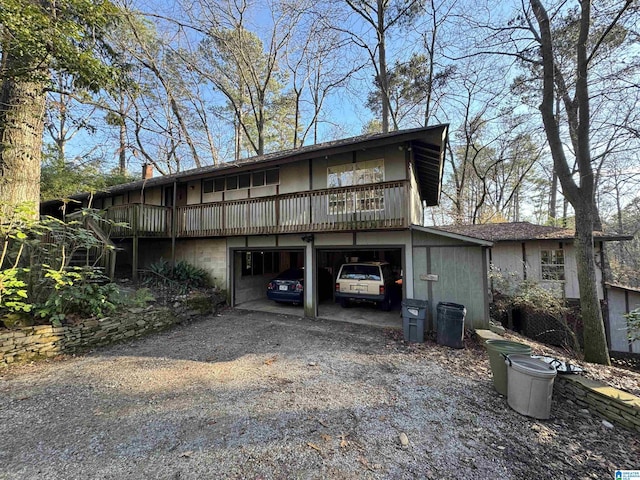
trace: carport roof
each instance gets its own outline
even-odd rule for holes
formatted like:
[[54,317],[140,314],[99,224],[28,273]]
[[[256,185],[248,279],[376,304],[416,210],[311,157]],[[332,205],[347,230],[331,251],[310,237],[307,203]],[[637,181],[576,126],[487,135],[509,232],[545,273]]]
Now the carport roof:
[[[267,168],[297,161],[399,144],[413,153],[421,198],[430,206],[439,204],[444,164],[444,149],[448,132],[448,124],[437,125],[378,134],[369,134],[281,151],[189,170],[114,186],[103,192],[99,192],[97,196],[112,195],[156,186],[201,179],[248,171],[256,168]],[[88,197],[90,193],[78,193],[70,198],[80,200]],[[45,206],[57,204],[60,200],[51,200],[41,204]]]

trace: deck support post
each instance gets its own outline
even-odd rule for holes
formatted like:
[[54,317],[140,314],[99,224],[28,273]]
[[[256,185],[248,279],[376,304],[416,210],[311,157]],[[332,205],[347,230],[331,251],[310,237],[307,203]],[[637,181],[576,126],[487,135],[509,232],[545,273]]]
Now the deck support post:
[[305,244],[304,281],[304,311],[305,317],[309,317],[313,318],[317,317],[316,287],[315,283],[316,261],[314,253],[314,238],[313,234],[303,236],[303,240],[307,243]]
[[138,280],[138,271],[139,249],[138,226],[138,215],[143,212],[139,212],[138,205],[134,205],[134,207],[132,210],[133,215],[132,224],[133,228],[132,251],[132,279],[134,282]]

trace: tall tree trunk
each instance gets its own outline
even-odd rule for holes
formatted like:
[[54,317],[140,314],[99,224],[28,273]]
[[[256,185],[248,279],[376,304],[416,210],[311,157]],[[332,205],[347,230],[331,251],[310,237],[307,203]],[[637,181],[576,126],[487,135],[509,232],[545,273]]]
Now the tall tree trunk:
[[[10,209],[21,203],[30,202],[35,210],[37,219],[40,191],[41,153],[44,124],[45,98],[44,83],[33,81],[17,81],[11,78],[4,78],[0,94],[0,199],[7,204],[5,208]],[[9,63],[11,58],[5,58]]]
[[[575,99],[564,102],[570,129],[575,137],[575,155],[578,168],[579,184],[576,184],[566,156],[560,132],[558,117],[554,114],[555,88],[557,84],[566,85],[560,69],[556,67],[550,21],[548,14],[540,0],[529,0],[539,27],[539,38],[543,69],[543,85],[540,109],[546,135],[558,177],[565,197],[573,206],[576,216],[576,232],[575,241],[582,320],[584,329],[585,361],[609,365],[610,361],[602,314],[597,293],[593,230],[600,227],[600,220],[595,200],[595,182],[591,164],[589,100],[588,85],[588,57],[586,53],[590,22],[590,1],[581,2],[580,31],[576,46],[576,76]],[[568,97],[565,92],[561,92],[563,98]]]
[[383,133],[387,133],[389,130],[389,92],[387,70],[386,60],[385,27],[385,4],[384,0],[377,0],[377,26],[378,46],[379,80],[382,97],[382,129]]
[[124,93],[122,91],[121,94],[119,109],[120,118],[119,133],[119,173],[123,176],[126,172],[126,156],[127,134]]
[[575,248],[580,297],[581,316],[583,320],[584,356],[588,361],[606,365],[610,364],[605,330],[602,318],[602,312],[598,296],[596,278],[595,252],[593,240],[593,234],[595,219],[593,208],[586,205],[578,207],[574,205],[576,212],[576,225]]

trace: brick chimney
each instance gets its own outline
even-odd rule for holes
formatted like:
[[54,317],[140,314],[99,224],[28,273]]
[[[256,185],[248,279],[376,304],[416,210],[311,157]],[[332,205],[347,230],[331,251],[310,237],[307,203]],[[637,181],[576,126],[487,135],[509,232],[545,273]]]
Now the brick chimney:
[[144,180],[149,179],[153,177],[153,165],[151,164],[146,163],[142,165],[142,179]]

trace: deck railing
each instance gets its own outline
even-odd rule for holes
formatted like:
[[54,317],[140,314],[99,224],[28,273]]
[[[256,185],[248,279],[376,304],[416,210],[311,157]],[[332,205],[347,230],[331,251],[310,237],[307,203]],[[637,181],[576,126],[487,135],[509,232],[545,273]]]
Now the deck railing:
[[[402,228],[408,226],[408,184],[404,181],[371,185],[335,188],[272,196],[176,207],[176,237],[231,236],[307,232],[342,231],[361,229],[379,229]],[[110,207],[108,219],[130,223],[129,233],[124,229],[113,232],[112,236],[132,236],[135,227],[139,236],[171,236],[171,208],[137,204]]]
[[126,224],[113,226],[111,230],[111,236],[114,237],[148,236],[167,237],[171,236],[172,226],[171,218],[172,212],[170,207],[141,204],[127,204],[109,207],[107,210],[106,218],[115,222]]

